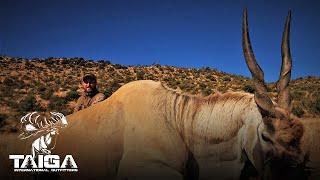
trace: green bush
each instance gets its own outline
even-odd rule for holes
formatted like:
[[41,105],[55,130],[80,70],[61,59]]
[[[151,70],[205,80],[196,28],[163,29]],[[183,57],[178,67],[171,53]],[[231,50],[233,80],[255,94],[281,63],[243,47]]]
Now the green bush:
[[200,83],[199,86],[201,90],[203,90],[208,87],[207,86],[205,83]]
[[103,92],[107,99],[109,96],[110,96],[117,90],[121,87],[117,81],[112,81],[111,84],[108,84]]
[[40,97],[45,100],[49,100],[52,96],[54,92],[52,88],[48,88],[50,89],[47,89],[43,92],[40,93]]
[[225,76],[221,78],[223,79],[221,80],[226,81],[231,81],[231,78],[229,76]]
[[56,96],[52,96],[50,100],[49,101],[48,107],[50,110],[61,109],[61,107],[66,105],[67,101],[66,98]]
[[300,91],[299,91],[295,90],[297,91],[292,91],[291,93],[291,97],[294,99],[299,100],[304,97],[304,92]]
[[319,97],[315,100],[314,105],[314,109],[317,114],[320,114],[320,97]]
[[210,67],[202,67],[200,70],[200,71],[205,72],[211,72],[212,71]]
[[55,111],[60,112],[64,114],[67,114],[71,111],[67,109],[67,102],[66,98],[56,96],[52,96],[50,100],[49,99],[48,109],[51,111]]
[[208,75],[207,73],[206,78],[214,82],[216,82],[217,81],[215,77],[213,75],[209,74]]
[[15,85],[15,79],[8,77],[4,79],[3,84],[7,86],[11,87]]
[[77,85],[73,85],[70,89],[72,91],[77,91],[79,87]]
[[244,90],[245,92],[254,93],[255,91],[255,89],[252,85],[248,84],[246,85],[241,89]]
[[13,99],[10,99],[6,100],[7,105],[11,108],[14,109],[19,109],[20,105],[21,104],[17,101]]
[[219,92],[225,93],[228,89],[228,87],[224,86],[220,86],[217,88]]
[[107,98],[111,96],[113,92],[112,90],[113,89],[109,87],[105,89],[103,93],[106,97]]
[[46,86],[42,84],[38,86],[37,91],[40,93],[42,93],[46,91]]
[[298,117],[301,118],[304,114],[305,113],[303,109],[299,106],[294,106],[292,109],[292,113]]
[[68,92],[66,96],[66,100],[68,101],[72,101],[79,98],[79,95],[77,91],[72,90]]
[[157,80],[157,79],[153,74],[147,73],[145,75],[145,79],[150,80]]
[[21,101],[19,107],[18,105],[18,109],[20,112],[24,112],[39,111],[43,111],[43,109],[39,103],[37,101],[34,95],[27,95],[27,97]]
[[212,92],[212,90],[208,88],[207,88],[203,90],[202,89],[202,93],[206,96],[210,95]]
[[177,88],[177,86],[179,83],[180,82],[174,79],[170,79],[168,82],[169,87],[173,88],[173,89]]
[[184,90],[188,87],[186,83],[185,85],[185,82],[181,82],[178,86],[181,90],[186,91]]
[[0,97],[12,97],[14,93],[13,89],[9,86],[0,86]]
[[98,63],[102,63],[106,65],[108,65],[112,63],[108,60],[99,60]]
[[128,75],[129,76],[125,76],[125,83],[130,83],[128,82],[134,81],[134,78]]
[[116,69],[127,69],[127,67],[119,64],[115,64],[112,66]]
[[136,72],[137,76],[137,80],[143,80],[144,78],[144,74],[146,74],[142,71],[138,71]]
[[7,88],[14,89],[21,89],[25,87],[25,85],[24,81],[20,80],[16,77],[6,77],[3,82],[3,85],[7,86]]

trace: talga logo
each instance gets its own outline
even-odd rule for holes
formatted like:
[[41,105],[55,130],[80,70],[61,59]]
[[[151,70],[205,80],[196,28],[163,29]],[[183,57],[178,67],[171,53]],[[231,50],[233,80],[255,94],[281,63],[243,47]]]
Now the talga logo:
[[50,155],[55,146],[57,138],[59,134],[59,130],[66,127],[68,124],[65,116],[61,113],[54,112],[50,112],[51,116],[49,120],[46,117],[38,118],[42,116],[36,112],[32,112],[22,117],[20,121],[21,125],[21,130],[22,132],[19,136],[21,140],[27,139],[32,137],[40,133],[40,138],[35,139],[31,145],[31,155],[9,155],[9,159],[13,160],[14,164],[14,172],[27,172],[31,171],[42,172],[56,172],[61,171],[70,172],[74,172],[78,171],[76,163],[72,155],[66,155],[62,162],[59,155]]
[[[76,172],[78,171],[77,166],[72,156],[73,155],[66,155],[64,159],[60,165],[60,157],[57,155],[38,155],[36,159],[37,160],[33,159],[32,155],[9,155],[9,159],[13,160],[14,164],[14,171],[17,172],[51,172]],[[22,162],[22,164],[20,160],[24,160]]]

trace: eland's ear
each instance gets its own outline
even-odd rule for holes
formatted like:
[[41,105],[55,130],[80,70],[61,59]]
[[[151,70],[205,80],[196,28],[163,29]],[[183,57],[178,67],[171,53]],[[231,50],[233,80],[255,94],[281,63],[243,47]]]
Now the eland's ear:
[[[247,158],[244,158],[245,161],[249,161],[257,172],[259,174],[261,174],[263,171],[264,159],[263,160],[264,157],[262,149],[260,142],[259,136],[256,135],[260,127],[260,125],[263,125],[263,123],[261,123],[256,126],[257,125],[249,125],[246,130],[247,135],[249,135],[247,140],[244,143],[244,147],[243,156]],[[257,128],[258,125],[258,130]]]
[[262,174],[263,173],[264,163],[262,151],[261,145],[258,142],[253,149],[253,153],[252,151],[253,157],[253,164],[256,169],[258,173],[258,174]]

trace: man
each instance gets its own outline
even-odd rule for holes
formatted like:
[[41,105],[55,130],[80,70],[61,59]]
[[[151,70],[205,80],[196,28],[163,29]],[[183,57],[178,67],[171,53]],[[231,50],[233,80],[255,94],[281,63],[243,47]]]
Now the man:
[[105,95],[104,94],[99,92],[96,87],[97,83],[97,81],[95,75],[91,74],[87,74],[89,75],[84,76],[82,80],[82,87],[84,91],[84,92],[81,97],[77,100],[77,103],[74,109],[74,112],[84,109],[105,99]]

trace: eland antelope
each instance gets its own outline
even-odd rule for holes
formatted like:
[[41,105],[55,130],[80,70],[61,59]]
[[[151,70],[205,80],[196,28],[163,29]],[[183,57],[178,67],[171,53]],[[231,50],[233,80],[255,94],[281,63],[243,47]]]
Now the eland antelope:
[[[259,177],[265,177],[265,164],[274,159],[282,159],[294,165],[301,161],[301,140],[304,130],[300,121],[290,113],[290,101],[289,84],[291,72],[291,58],[289,44],[290,20],[291,16],[289,12],[285,25],[282,41],[282,65],[279,80],[277,84],[278,96],[277,102],[273,102],[268,94],[264,79],[264,75],[254,56],[249,37],[247,15],[246,9],[243,14],[242,36],[244,57],[254,80],[255,94],[240,92],[229,92],[222,94],[217,93],[207,97],[202,97],[181,93],[168,88],[161,83],[148,80],[131,82],[123,86],[110,97],[104,101],[71,115],[67,116],[68,126],[60,131],[60,135],[52,153],[61,155],[72,154],[79,168],[79,172],[75,174],[60,174],[72,178],[97,179],[101,178],[112,179],[239,179],[246,162],[250,162],[256,170]],[[0,172],[1,176],[9,174],[12,170],[9,166],[8,154],[17,153],[27,153],[24,142],[20,142],[13,134],[0,139],[0,157],[1,163]]]

